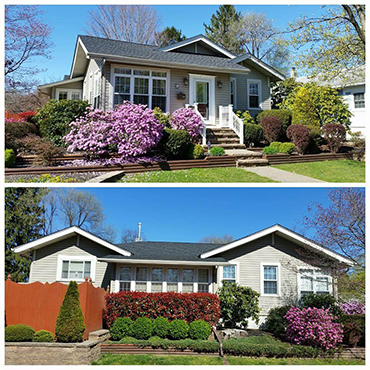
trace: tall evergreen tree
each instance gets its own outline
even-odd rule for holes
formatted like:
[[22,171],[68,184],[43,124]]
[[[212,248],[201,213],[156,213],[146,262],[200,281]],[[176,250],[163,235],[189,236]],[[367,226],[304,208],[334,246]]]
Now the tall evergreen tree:
[[240,21],[241,13],[236,11],[234,5],[221,5],[214,15],[213,13],[210,21],[210,25],[203,23],[205,29],[205,33],[207,37],[216,43],[229,50],[237,54],[240,53],[239,46],[236,46],[234,39],[232,35],[230,35],[230,26],[236,21]]
[[36,239],[43,235],[44,223],[44,209],[40,202],[43,197],[49,190],[41,188],[19,188],[6,188],[5,191],[5,280],[10,273],[13,281],[23,282],[28,280],[30,263],[31,257],[27,258],[13,252],[13,248]]
[[157,46],[158,44],[158,47],[164,47],[170,45],[170,44],[182,41],[186,39],[186,36],[181,33],[183,32],[179,29],[177,29],[173,26],[171,27],[166,27],[163,31],[156,33],[155,34],[155,41]]

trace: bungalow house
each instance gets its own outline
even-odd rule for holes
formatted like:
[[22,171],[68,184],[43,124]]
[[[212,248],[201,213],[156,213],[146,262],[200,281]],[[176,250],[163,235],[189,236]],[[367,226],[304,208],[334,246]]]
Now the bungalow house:
[[129,291],[160,292],[206,292],[215,293],[224,281],[234,281],[244,286],[248,286],[260,293],[261,323],[265,319],[269,310],[273,307],[296,302],[302,295],[312,292],[323,294],[335,294],[335,279],[325,266],[350,266],[352,262],[341,255],[314,242],[295,232],[277,224],[229,243],[221,245],[206,243],[159,242],[139,241],[127,244],[113,244],[77,227],[72,227],[62,230],[15,248],[15,252],[24,255],[32,256],[29,282],[60,282],[67,283],[71,280],[82,282],[85,277],[91,278],[94,285],[109,288],[110,292]]
[[[252,116],[256,116],[261,110],[271,109],[270,92],[270,83],[285,79],[284,75],[265,63],[249,54],[237,56],[202,35],[198,35],[165,47],[126,42],[90,36],[78,35],[71,71],[64,80],[39,86],[39,92],[57,100],[66,99],[86,99],[95,109],[112,110],[114,106],[128,100],[137,103],[146,104],[151,108],[158,107],[165,112],[172,112],[177,109],[189,105],[199,113],[208,128],[224,128],[233,130],[240,140],[239,145],[243,143],[242,126],[232,110],[249,110]],[[207,142],[204,131],[203,143]]]

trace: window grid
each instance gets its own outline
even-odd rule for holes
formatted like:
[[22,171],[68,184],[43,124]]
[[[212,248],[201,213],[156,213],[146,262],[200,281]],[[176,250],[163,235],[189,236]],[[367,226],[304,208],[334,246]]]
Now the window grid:
[[274,295],[278,294],[278,285],[277,287],[278,282],[277,278],[278,268],[277,266],[264,265],[263,268],[263,279],[264,277],[263,284],[263,290],[264,294],[269,295],[271,294]]
[[300,269],[300,295],[303,296],[311,293],[322,294],[330,294],[330,280],[328,275],[324,272],[320,270],[308,269]]
[[354,93],[354,107],[357,109],[361,108],[365,108],[365,94],[363,93]]
[[[62,276],[61,274],[62,279],[66,279],[70,280],[73,279],[82,280],[86,278],[90,278],[91,276],[91,261],[69,260],[63,260],[62,263]],[[74,276],[70,275],[74,274]]]
[[248,85],[248,90],[249,108],[261,108],[259,107],[260,95],[260,83],[258,82],[249,82]]

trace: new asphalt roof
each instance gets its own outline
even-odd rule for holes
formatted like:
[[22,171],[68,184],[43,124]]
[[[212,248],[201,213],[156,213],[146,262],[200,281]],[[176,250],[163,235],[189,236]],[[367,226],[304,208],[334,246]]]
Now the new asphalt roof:
[[164,64],[175,64],[188,65],[202,67],[211,67],[224,70],[238,72],[249,72],[249,69],[241,65],[233,63],[232,60],[225,57],[220,57],[197,54],[192,54],[177,52],[168,52],[160,50],[157,46],[140,44],[109,39],[92,36],[78,35],[81,41],[87,50],[88,54],[92,54],[104,56],[117,57],[136,58],[156,62],[160,62]]
[[116,245],[132,253],[132,256],[124,256],[116,254],[110,254],[101,258],[107,258],[129,260],[133,259],[134,260],[138,259],[147,260],[182,261],[220,262],[227,262],[223,257],[213,257],[205,259],[200,258],[201,254],[222,246],[222,244],[204,243],[194,243],[172,242],[156,242],[142,241]]

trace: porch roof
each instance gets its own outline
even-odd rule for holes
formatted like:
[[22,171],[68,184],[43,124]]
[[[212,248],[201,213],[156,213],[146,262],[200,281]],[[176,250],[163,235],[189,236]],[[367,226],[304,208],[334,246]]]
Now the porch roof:
[[229,263],[223,257],[217,256],[204,259],[200,257],[202,253],[205,253],[222,246],[222,244],[204,243],[163,242],[156,242],[143,241],[139,242],[136,242],[124,244],[119,244],[118,246],[125,250],[131,252],[130,256],[125,256],[117,254],[111,254],[104,256],[98,259],[105,260],[129,261],[141,263],[140,261],[159,263],[179,262],[184,263],[197,263],[204,264],[213,263],[211,264]]

